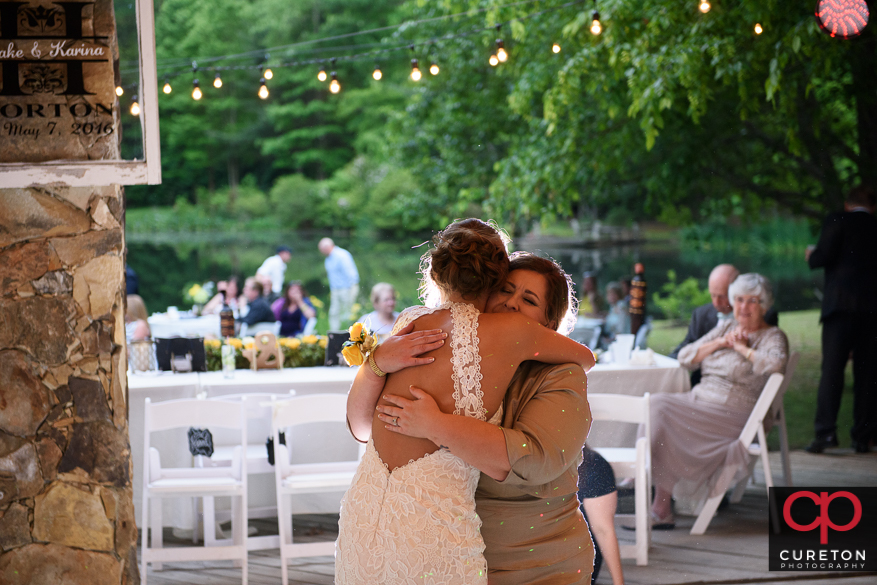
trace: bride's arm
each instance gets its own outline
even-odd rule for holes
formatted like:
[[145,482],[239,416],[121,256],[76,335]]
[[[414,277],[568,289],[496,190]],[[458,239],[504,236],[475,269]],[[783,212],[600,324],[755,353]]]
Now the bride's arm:
[[494,343],[499,343],[503,351],[502,357],[508,356],[516,367],[524,361],[531,360],[552,364],[577,363],[587,372],[595,365],[596,361],[594,354],[588,347],[566,337],[555,331],[543,326],[534,320],[519,313],[497,313],[479,315],[479,327],[486,326],[482,339],[490,339]]
[[[390,337],[375,350],[374,359],[379,369],[386,373],[392,373],[408,367],[428,364],[435,360],[431,357],[416,357],[442,346],[447,335],[439,329],[420,331],[412,333],[415,324],[411,323],[396,334]],[[371,369],[370,364],[365,363],[360,368],[350,389],[347,404],[347,421],[350,432],[357,441],[366,442],[370,437],[375,407],[379,399],[386,380],[386,376],[380,377]]]

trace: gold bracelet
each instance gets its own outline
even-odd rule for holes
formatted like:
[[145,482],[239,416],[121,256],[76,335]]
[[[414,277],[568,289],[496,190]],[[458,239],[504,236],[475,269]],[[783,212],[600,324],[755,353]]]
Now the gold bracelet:
[[383,372],[377,365],[374,358],[374,352],[370,352],[368,359],[371,369],[378,377],[382,377],[386,376],[386,372]]

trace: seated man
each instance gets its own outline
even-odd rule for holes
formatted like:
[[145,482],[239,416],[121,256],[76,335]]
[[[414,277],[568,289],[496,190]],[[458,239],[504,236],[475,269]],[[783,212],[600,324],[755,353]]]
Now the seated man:
[[266,322],[274,322],[276,318],[269,304],[263,295],[263,286],[255,278],[251,277],[246,279],[243,290],[244,297],[246,298],[248,310],[245,316],[237,320],[240,322],[245,323],[249,326],[257,323]]
[[[700,306],[693,311],[686,337],[669,356],[675,359],[682,348],[702,337],[711,330],[721,321],[733,318],[733,311],[728,295],[728,289],[730,285],[739,275],[739,271],[732,264],[720,264],[711,271],[708,282],[708,288],[711,298],[711,303]],[[764,319],[769,325],[774,326],[778,325],[778,316],[776,311],[772,306],[765,315]],[[695,386],[700,380],[701,376],[700,369],[692,371],[691,378],[691,387]]]

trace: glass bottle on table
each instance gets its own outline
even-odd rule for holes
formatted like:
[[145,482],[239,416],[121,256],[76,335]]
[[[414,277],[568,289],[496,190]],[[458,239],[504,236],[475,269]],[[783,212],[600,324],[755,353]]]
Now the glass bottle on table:
[[635,274],[631,281],[629,307],[631,334],[636,335],[639,329],[643,324],[645,319],[646,305],[646,296],[647,284],[644,277],[644,267],[642,263],[636,263],[634,267]]
[[235,336],[235,321],[233,311],[226,301],[226,291],[221,291],[223,302],[220,314],[220,331],[222,340],[221,353],[221,359],[223,375],[227,378],[234,378],[235,365],[236,351],[234,347],[228,343],[229,339]]

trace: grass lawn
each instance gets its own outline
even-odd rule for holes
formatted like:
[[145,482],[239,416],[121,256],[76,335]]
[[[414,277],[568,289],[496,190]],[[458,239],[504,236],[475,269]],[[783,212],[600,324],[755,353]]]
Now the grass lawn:
[[[785,312],[780,314],[780,326],[789,338],[790,350],[799,352],[801,357],[785,398],[785,407],[790,446],[799,449],[805,447],[813,439],[813,420],[815,415],[817,391],[821,364],[821,328],[818,309],[813,311]],[[649,346],[657,352],[665,355],[671,352],[685,336],[687,327],[674,326],[668,321],[656,321],[649,337]],[[841,445],[845,447],[850,443],[849,432],[852,425],[852,367],[848,363],[846,381],[838,422],[838,435]],[[769,436],[769,448],[779,449],[778,434],[774,429]]]

